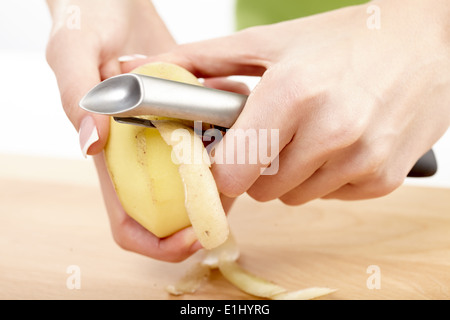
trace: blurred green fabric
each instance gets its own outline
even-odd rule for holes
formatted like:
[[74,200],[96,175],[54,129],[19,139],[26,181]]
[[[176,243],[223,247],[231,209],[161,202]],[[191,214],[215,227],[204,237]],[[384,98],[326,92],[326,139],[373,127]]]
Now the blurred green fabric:
[[369,0],[236,0],[236,27],[238,30],[257,25],[261,25],[270,24],[278,22],[307,16],[340,8],[352,5],[367,3]]

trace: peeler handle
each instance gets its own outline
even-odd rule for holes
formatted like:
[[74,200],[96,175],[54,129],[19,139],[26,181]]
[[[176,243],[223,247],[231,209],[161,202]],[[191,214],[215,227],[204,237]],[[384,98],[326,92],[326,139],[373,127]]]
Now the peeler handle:
[[132,110],[138,115],[152,114],[160,116],[203,122],[213,124],[221,127],[228,128],[232,126],[243,109],[248,96],[231,92],[173,81],[145,76],[137,75],[133,75],[139,77],[142,93],[143,91],[142,99],[138,107]]
[[430,150],[421,157],[410,171],[408,174],[408,177],[430,177],[434,175],[437,171],[437,163],[434,152],[431,148]]
[[88,92],[79,104],[81,108],[90,112],[113,116],[119,118],[127,118],[146,115],[151,115],[195,121],[199,121],[226,128],[231,127],[234,123],[243,109],[248,96],[236,93],[185,83],[138,74],[128,73],[109,78],[100,83]]

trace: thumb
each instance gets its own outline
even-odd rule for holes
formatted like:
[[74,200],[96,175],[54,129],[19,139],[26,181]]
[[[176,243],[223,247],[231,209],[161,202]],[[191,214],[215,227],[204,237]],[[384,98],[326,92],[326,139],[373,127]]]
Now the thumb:
[[264,42],[263,35],[259,32],[254,32],[253,28],[241,31],[228,36],[186,44],[179,45],[169,52],[164,54],[142,59],[124,62],[123,71],[131,70],[145,63],[152,62],[166,62],[176,64],[188,70],[200,78],[207,78],[222,77],[234,75],[261,76],[269,67],[271,61],[270,52]]
[[[67,46],[60,43],[56,45],[50,45],[47,50],[47,60],[55,75],[58,85],[60,93],[62,105],[67,116],[79,134],[79,138],[81,150],[84,156],[97,154],[101,151],[106,143],[109,131],[109,117],[89,113],[83,110],[79,106],[79,102],[86,93],[93,87],[101,81],[97,55],[87,50],[78,50],[72,46]],[[84,47],[80,44],[79,48]]]

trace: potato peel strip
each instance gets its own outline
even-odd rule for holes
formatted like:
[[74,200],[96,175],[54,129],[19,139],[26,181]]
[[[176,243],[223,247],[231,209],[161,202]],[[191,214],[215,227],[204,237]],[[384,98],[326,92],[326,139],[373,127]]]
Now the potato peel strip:
[[247,293],[258,297],[271,299],[270,298],[275,295],[286,292],[287,290],[280,286],[267,280],[252,274],[242,268],[237,262],[233,261],[225,261],[221,260],[219,263],[219,269],[223,276],[230,282],[238,288],[243,291]]
[[[239,250],[238,246],[231,232],[226,242],[220,246],[212,250],[207,250],[203,261],[194,265],[192,269],[174,286],[167,287],[169,293],[179,295],[185,293],[194,293],[200,286],[209,274],[206,274],[206,269],[212,270],[218,268],[222,275],[232,284],[242,291],[256,297],[274,300],[308,300],[317,298],[334,292],[337,290],[323,287],[314,287],[291,291],[277,284],[251,273],[243,268],[238,264]],[[200,277],[197,275],[206,275],[205,277]]]
[[271,299],[276,300],[308,300],[317,298],[326,295],[330,294],[338,290],[322,287],[310,287],[312,288],[308,288],[295,291],[291,291],[278,294],[271,297]]
[[[185,188],[185,207],[195,233],[199,241],[205,249],[212,249],[219,246],[226,241],[229,235],[229,230],[228,221],[221,202],[219,193],[213,176],[210,170],[210,161],[193,162],[196,158],[204,161],[203,152],[205,149],[200,138],[194,132],[191,128],[174,121],[160,120],[152,122],[160,133],[162,138],[168,145],[172,146],[175,152],[171,155],[177,158],[179,165],[178,169]],[[190,143],[189,154],[187,157],[177,150],[182,149],[180,144]],[[182,134],[186,137],[181,143],[177,140],[173,140],[175,131]],[[207,198],[207,202],[203,201]]]
[[170,294],[175,295],[180,295],[188,293],[194,293],[201,285],[205,281],[209,278],[210,272],[211,269],[207,266],[200,263],[196,263],[175,285],[170,285],[165,288]]

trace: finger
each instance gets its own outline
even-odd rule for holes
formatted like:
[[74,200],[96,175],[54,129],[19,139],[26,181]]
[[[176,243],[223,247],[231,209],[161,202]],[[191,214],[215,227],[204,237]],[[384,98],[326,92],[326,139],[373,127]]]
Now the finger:
[[367,148],[367,143],[356,143],[330,157],[332,161],[327,162],[322,168],[309,179],[291,192],[281,197],[281,200],[291,204],[301,204],[316,198],[350,200],[358,200],[374,198],[384,196],[390,193],[400,186],[404,181],[409,171],[413,165],[414,161],[409,158],[405,158],[404,154],[400,151],[401,147],[392,149],[387,141],[383,140],[382,146],[374,142]]
[[[91,114],[83,110],[79,107],[79,102],[86,93],[93,87],[100,82],[101,78],[99,71],[99,63],[97,54],[92,46],[82,45],[73,46],[68,39],[59,38],[52,41],[47,50],[47,59],[49,64],[53,70],[57,81],[61,97],[61,101],[65,112],[75,128],[79,133],[80,139],[80,143],[83,153],[92,155],[96,154],[102,150],[107,140],[109,128],[109,118],[104,116]],[[86,43],[79,39],[81,43]]]
[[361,175],[359,178],[347,180],[349,181],[336,190],[320,197],[327,199],[354,200],[360,200],[376,198],[388,195],[396,189],[401,186],[406,178],[409,171],[404,165],[405,161],[402,157],[397,165],[390,163],[392,171],[387,168],[380,170],[365,175]]
[[283,195],[279,197],[282,202],[289,205],[300,205],[315,199],[320,198],[338,189],[346,183],[345,178],[337,173],[335,169],[323,166],[314,173],[314,174],[301,184]]
[[355,149],[351,146],[346,147],[341,143],[334,144],[332,137],[325,133],[326,131],[321,129],[321,125],[307,126],[311,120],[306,112],[307,116],[299,117],[302,121],[292,141],[284,148],[279,157],[280,169],[276,175],[265,175],[258,178],[248,191],[249,195],[259,201],[267,201],[279,198],[287,204],[296,205],[304,203],[335,190],[344,184],[355,175],[349,157]]
[[279,198],[307,180],[326,162],[328,155],[324,154],[315,154],[313,150],[304,148],[301,143],[291,142],[284,148],[279,157],[279,171],[274,175],[261,175],[247,191],[250,196],[256,200],[264,202]]
[[209,78],[236,75],[261,76],[271,64],[272,56],[269,48],[263,37],[263,33],[246,30],[227,36],[178,46],[170,52],[160,55],[147,58],[124,62],[122,66],[124,70],[131,70],[145,63],[150,62],[162,61],[179,65],[190,71],[198,77]]
[[204,84],[207,87],[213,88],[221,90],[233,92],[241,94],[248,95],[250,94],[250,90],[246,84],[242,82],[235,81],[224,77],[220,77],[222,78],[211,78],[205,79]]
[[141,55],[127,55],[127,56],[119,58],[120,65],[122,73],[127,73],[131,72],[135,69],[147,63],[154,62],[158,61],[153,57],[138,57]]
[[121,205],[110,179],[105,162],[103,152],[93,157],[98,174],[101,188],[105,202],[113,236],[117,244],[126,250],[132,251],[155,259],[174,262],[183,260],[201,248],[191,227],[182,230],[167,238],[161,239],[151,233],[126,214]]
[[[275,188],[271,186],[269,190],[261,190],[259,185],[259,190],[255,191],[265,193],[271,192],[279,198],[283,202],[289,205],[300,205],[315,199],[324,197],[335,192],[350,182],[359,179],[364,179],[368,176],[363,170],[359,170],[360,164],[365,155],[360,153],[358,144],[352,144],[346,147],[338,143],[336,148],[324,148],[322,143],[316,143],[317,147],[307,146],[301,138],[294,150],[305,150],[304,154],[292,152],[286,157],[288,161],[294,161],[299,158],[306,167],[301,171],[295,171],[295,165],[290,165],[283,168],[289,168],[282,173],[282,178],[286,181],[290,175],[292,180],[287,182],[283,185],[276,181],[262,181],[268,184],[276,184]],[[291,186],[297,182],[297,186]],[[261,180],[267,178],[262,176]],[[331,138],[325,138],[331,141]],[[266,177],[269,179],[273,177]]]
[[345,200],[349,201],[362,200],[374,198],[387,194],[388,192],[384,193],[380,193],[380,191],[373,187],[370,187],[366,185],[355,183],[348,183],[335,190],[325,195],[321,196],[321,198],[326,199],[334,199]]
[[227,196],[235,197],[245,192],[256,180],[262,172],[289,142],[295,133],[296,125],[285,106],[289,105],[288,96],[283,86],[279,86],[278,77],[283,77],[279,73],[269,70],[248,98],[246,105],[236,122],[227,132],[224,137],[212,150],[212,171],[219,190]]
[[[304,176],[296,180],[298,185],[286,191],[285,187],[280,187],[282,194],[278,196],[281,201],[289,205],[300,205],[315,199],[324,197],[335,192],[347,184],[360,179],[366,180],[371,171],[367,172],[361,164],[368,155],[361,152],[361,146],[357,143],[346,146],[342,144],[338,143],[334,148],[324,147],[324,143],[316,143],[319,149],[305,145],[303,140],[299,142],[300,149],[306,151],[305,155],[292,156],[291,161],[306,155],[304,159],[306,163],[315,158],[320,160],[315,170],[312,165],[313,172],[304,180]],[[332,141],[333,139],[325,135],[326,140]],[[311,153],[305,150],[311,149]],[[293,172],[291,176],[296,176]],[[321,156],[317,157],[322,152]]]
[[201,248],[192,227],[184,229],[166,238],[158,238],[147,230],[134,220],[127,216],[118,227],[112,229],[115,240],[118,245],[125,250],[133,252],[162,261],[175,262],[179,262],[184,260]]
[[[350,179],[356,176],[357,172],[351,164],[361,162],[360,158],[355,158],[358,153],[358,146],[353,144],[354,138],[346,138],[344,133],[340,133],[340,124],[333,130],[330,121],[318,121],[322,117],[315,112],[316,107],[310,108],[303,103],[299,103],[297,107],[298,113],[297,119],[299,123],[294,137],[279,155],[279,169],[276,175],[264,175],[258,178],[248,191],[249,195],[259,201],[267,201],[279,198],[294,189],[299,189],[305,182],[312,183],[311,178],[324,171],[328,172],[331,168],[335,168],[335,173],[328,182],[330,187],[340,183],[335,180],[345,178]],[[303,193],[306,202],[310,200],[309,192],[316,194],[312,189]],[[340,123],[332,119],[332,123]],[[324,189],[328,188],[324,184]],[[298,199],[299,204],[302,199]]]
[[141,54],[132,54],[128,55],[122,56],[118,58],[118,61],[120,65],[121,73],[128,73],[135,69],[136,68],[146,63],[149,59],[149,57],[145,55]]

